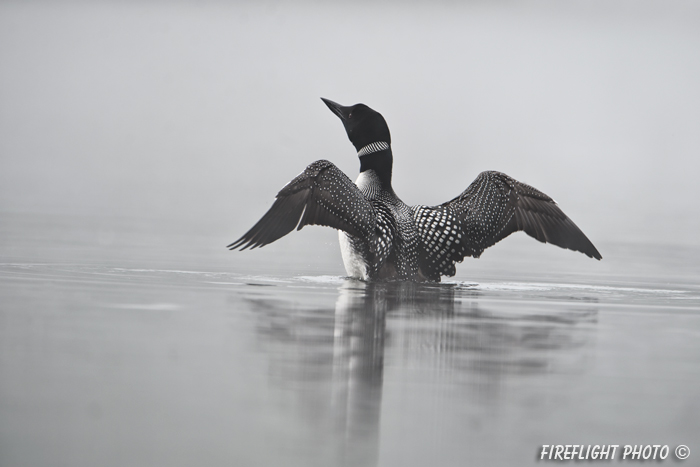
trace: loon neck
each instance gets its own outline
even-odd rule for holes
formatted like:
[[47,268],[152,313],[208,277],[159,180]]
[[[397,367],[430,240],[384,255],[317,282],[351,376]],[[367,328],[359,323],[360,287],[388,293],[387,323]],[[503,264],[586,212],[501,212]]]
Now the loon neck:
[[376,173],[383,188],[387,189],[391,189],[391,184],[393,161],[392,151],[389,143],[383,142],[375,142],[363,147],[357,152],[360,160],[360,173],[370,170],[372,170]]

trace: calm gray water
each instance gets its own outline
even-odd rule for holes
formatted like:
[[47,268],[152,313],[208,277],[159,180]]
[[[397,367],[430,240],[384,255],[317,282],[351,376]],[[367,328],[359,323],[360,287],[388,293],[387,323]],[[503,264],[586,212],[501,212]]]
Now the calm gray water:
[[241,232],[211,231],[176,224],[36,216],[6,216],[0,232],[0,466],[189,466],[193,465],[284,466],[513,466],[534,465],[542,444],[684,444],[691,448],[690,466],[700,452],[700,249],[694,247],[598,244],[605,259],[600,263],[521,237],[508,238],[480,259],[460,264],[457,276],[437,285],[368,284],[344,278],[332,232],[309,228],[268,248],[247,253],[230,253],[222,247]]

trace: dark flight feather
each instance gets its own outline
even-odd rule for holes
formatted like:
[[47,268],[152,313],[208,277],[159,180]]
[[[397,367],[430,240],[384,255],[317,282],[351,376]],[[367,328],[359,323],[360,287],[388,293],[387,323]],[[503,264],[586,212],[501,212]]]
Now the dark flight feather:
[[423,241],[423,248],[419,255],[420,270],[427,277],[436,281],[442,275],[455,275],[454,263],[462,261],[465,256],[479,257],[483,251],[514,232],[521,230],[539,241],[580,252],[600,260],[602,256],[585,235],[563,212],[549,196],[500,172],[487,171],[481,173],[465,191],[454,199],[435,207],[417,206],[413,207],[414,217]]
[[295,229],[299,230],[306,225],[318,225],[327,226],[344,231],[356,237],[374,239],[376,235],[376,216],[374,208],[352,181],[330,161],[320,160],[311,164],[301,173],[280,190],[271,208],[247,233],[226,248],[233,249],[252,249],[272,243]]

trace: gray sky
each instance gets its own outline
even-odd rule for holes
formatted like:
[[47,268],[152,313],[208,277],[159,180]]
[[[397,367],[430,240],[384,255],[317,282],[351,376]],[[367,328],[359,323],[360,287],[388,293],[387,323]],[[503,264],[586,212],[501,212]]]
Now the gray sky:
[[330,159],[354,180],[359,162],[338,120],[320,100],[321,95],[347,105],[362,101],[385,115],[393,135],[395,190],[409,204],[439,204],[462,192],[481,170],[500,170],[553,196],[591,239],[699,244],[700,217],[698,175],[700,148],[700,1],[558,1],[491,2],[339,3],[187,3],[0,3],[0,211],[127,216],[221,222],[238,236],[263,214],[280,188],[314,159]]

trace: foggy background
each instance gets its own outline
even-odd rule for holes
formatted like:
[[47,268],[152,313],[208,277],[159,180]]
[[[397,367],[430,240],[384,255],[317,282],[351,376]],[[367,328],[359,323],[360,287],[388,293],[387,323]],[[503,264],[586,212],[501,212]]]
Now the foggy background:
[[338,120],[318,98],[326,97],[348,106],[361,101],[385,115],[393,136],[395,192],[408,204],[439,204],[459,194],[482,170],[500,170],[551,195],[595,243],[623,241],[697,245],[700,224],[698,174],[700,149],[700,2],[680,1],[602,1],[400,2],[337,2],[331,6],[320,2],[1,2],[0,7],[0,211],[6,214],[51,214],[73,219],[108,217],[191,224],[232,242],[264,214],[279,189],[315,159],[329,159],[355,180],[360,163]]

